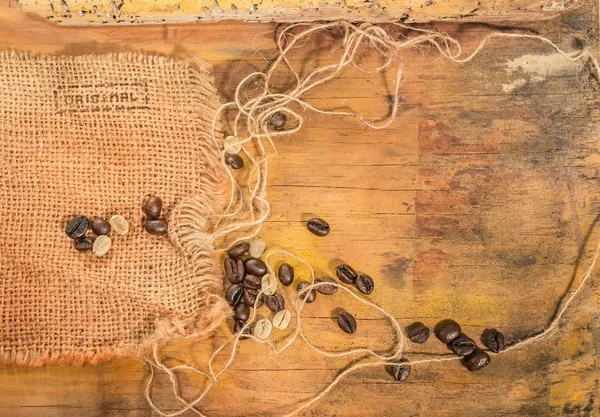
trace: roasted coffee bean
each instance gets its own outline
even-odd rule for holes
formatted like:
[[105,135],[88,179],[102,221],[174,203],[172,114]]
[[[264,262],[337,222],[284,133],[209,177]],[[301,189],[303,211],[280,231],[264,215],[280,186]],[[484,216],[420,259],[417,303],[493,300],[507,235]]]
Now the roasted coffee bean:
[[411,370],[411,366],[407,364],[403,365],[401,364],[409,361],[403,358],[398,361],[398,365],[390,365],[386,366],[386,370],[390,375],[394,377],[395,380],[400,382],[406,380],[410,376]]
[[263,277],[262,276],[266,274],[267,270],[266,264],[260,259],[256,258],[247,258],[244,262],[245,269],[247,273]]
[[241,285],[237,284],[233,284],[227,289],[225,298],[232,307],[240,303],[245,294],[244,293],[244,289]]
[[72,239],[77,239],[81,238],[85,234],[89,227],[90,223],[88,219],[84,216],[76,216],[70,220],[67,224],[65,230],[67,235]]
[[163,219],[150,219],[145,222],[144,227],[147,232],[154,235],[166,235],[168,232],[168,226],[167,222]]
[[360,275],[356,278],[355,285],[356,287],[361,293],[366,294],[371,294],[374,289],[374,283],[371,277],[367,275]]
[[454,353],[460,356],[466,356],[472,353],[476,349],[476,345],[474,341],[466,335],[461,333],[460,335],[447,345]]
[[108,236],[104,235],[99,235],[95,240],[92,247],[92,251],[95,256],[100,257],[104,256],[109,250],[111,246],[111,240]]
[[354,269],[350,265],[343,264],[336,267],[336,274],[338,278],[344,283],[349,284],[354,284],[358,276]]
[[226,164],[230,165],[233,169],[240,169],[244,167],[244,163],[242,158],[239,155],[235,154],[228,154],[225,159]]
[[282,310],[284,307],[284,299],[280,294],[274,293],[276,294],[269,295],[266,300],[266,304],[269,309],[274,312],[278,312]]
[[143,210],[148,219],[158,219],[160,216],[163,204],[161,198],[154,196],[148,199],[143,206]]
[[112,230],[116,233],[120,235],[125,235],[128,233],[129,229],[129,225],[127,221],[123,216],[119,215],[113,215],[109,220]]
[[287,122],[287,117],[284,113],[280,112],[275,112],[267,118],[267,125],[270,130],[279,131],[281,131],[285,129]]
[[262,255],[266,247],[266,244],[264,240],[259,238],[253,238],[249,244],[249,248],[248,252],[251,257],[258,258]]
[[259,292],[255,290],[250,289],[246,289],[244,292],[243,298],[243,302],[250,307],[254,307],[258,308],[262,306],[264,302],[264,298],[263,294],[261,294],[257,303],[257,299]]
[[430,329],[421,322],[415,322],[407,327],[406,332],[408,336],[413,343],[421,344],[426,342],[430,335]]
[[294,270],[292,266],[286,263],[282,263],[279,268],[278,272],[278,276],[281,283],[285,286],[289,286],[293,283],[294,277]]
[[489,363],[491,359],[489,355],[485,352],[479,349],[475,349],[475,351],[470,354],[463,359],[463,364],[469,371],[474,372],[482,369],[486,367]]
[[261,284],[261,291],[267,296],[269,296],[275,293],[277,289],[277,279],[271,274],[267,274],[262,277]]
[[226,276],[229,281],[234,284],[239,284],[244,280],[245,276],[245,270],[243,261],[239,258],[230,258],[226,258],[224,263],[225,271]]
[[[234,329],[234,333],[240,333],[246,324],[246,322],[242,320],[238,320],[235,322]],[[243,334],[251,334],[251,330],[248,326],[243,332]],[[245,336],[240,336],[239,340],[245,340],[249,338]]]
[[244,288],[248,289],[257,290],[257,291],[261,289],[262,283],[262,279],[259,277],[255,275],[250,274],[246,274],[244,278],[243,283]]
[[482,335],[483,344],[487,347],[493,352],[497,353],[503,350],[505,345],[505,339],[502,333],[495,329],[485,329]]
[[247,321],[250,315],[250,308],[244,303],[240,303],[235,306],[234,311],[234,317],[238,320],[240,320]]
[[308,221],[307,226],[308,230],[312,233],[317,236],[326,236],[330,231],[330,227],[328,223],[324,220],[319,218],[313,218]]
[[103,235],[107,235],[111,232],[111,227],[109,223],[105,220],[97,217],[92,220],[91,227],[92,231],[98,236]]
[[[317,287],[316,286],[316,291],[322,294],[327,295],[331,295],[335,293],[338,289],[339,288],[335,285],[321,285]],[[315,284],[318,283],[323,283],[327,282],[331,283],[336,284],[336,282],[333,278],[326,276],[319,276],[315,278]]]
[[289,324],[291,319],[291,313],[287,310],[284,309],[277,312],[273,318],[272,322],[273,326],[277,328],[282,330],[288,327]]
[[316,297],[316,291],[313,289],[309,291],[303,291],[303,289],[310,285],[310,283],[305,281],[303,281],[298,284],[296,289],[299,294],[299,298],[307,303],[311,303],[315,301]]
[[249,248],[249,244],[246,242],[241,242],[243,243],[239,243],[232,247],[228,250],[228,255],[229,257],[234,258],[239,257],[243,255],[247,252]]
[[340,328],[345,332],[349,334],[355,333],[357,326],[356,321],[350,313],[346,312],[342,312],[337,318],[337,322]]
[[76,250],[81,252],[88,251],[92,249],[93,243],[92,239],[88,237],[82,237],[75,241],[74,246]]
[[437,324],[434,330],[437,338],[442,342],[447,344],[451,342],[455,339],[460,336],[461,332],[461,328],[459,324],[452,320],[447,319],[442,321]]
[[262,340],[264,340],[268,338],[271,332],[272,328],[272,323],[267,319],[262,319],[257,322],[253,330],[253,335]]

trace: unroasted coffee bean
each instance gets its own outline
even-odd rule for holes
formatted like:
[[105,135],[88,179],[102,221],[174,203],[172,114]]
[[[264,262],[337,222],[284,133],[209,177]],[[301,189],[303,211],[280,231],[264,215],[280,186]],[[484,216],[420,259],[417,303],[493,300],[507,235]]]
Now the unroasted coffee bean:
[[75,249],[81,252],[88,251],[92,249],[93,243],[92,239],[88,237],[82,237],[75,241],[74,245]]
[[447,344],[451,342],[455,339],[460,336],[461,332],[461,328],[459,324],[452,320],[446,319],[437,324],[434,330],[437,338],[442,342]]
[[247,273],[263,277],[262,276],[266,274],[267,270],[266,264],[260,259],[256,258],[247,258],[244,262],[245,269]]
[[461,333],[460,335],[447,345],[454,353],[460,356],[466,356],[472,353],[476,349],[476,345],[474,341],[466,335]]
[[[246,322],[242,320],[238,320],[235,322],[234,329],[234,333],[240,333],[246,324]],[[251,334],[251,330],[248,326],[243,332],[243,334]],[[239,340],[244,340],[249,338],[245,336],[240,336]]]
[[403,365],[401,363],[409,362],[404,357],[398,361],[399,365],[390,365],[386,366],[386,370],[390,375],[394,377],[395,380],[400,382],[406,380],[410,376],[411,370],[411,366],[407,364]]
[[92,220],[91,226],[92,232],[99,236],[102,235],[107,235],[111,232],[111,227],[109,223],[105,220],[97,217]]
[[287,117],[284,113],[280,112],[275,112],[267,118],[267,125],[270,130],[279,131],[281,131],[285,129],[287,122]]
[[255,275],[250,274],[246,274],[244,278],[243,283],[244,288],[248,289],[257,290],[257,291],[261,289],[262,283],[262,279],[259,277]]
[[[258,308],[262,306],[264,302],[264,297],[262,293],[259,298],[258,295],[259,293],[258,291],[250,289],[246,289],[244,292],[243,298],[243,302],[247,305],[251,307],[255,307]],[[257,297],[258,297],[258,301],[257,302]]]
[[[317,287],[316,286],[316,291],[322,294],[327,295],[331,295],[335,293],[338,289],[339,288],[335,285],[321,285]],[[324,283],[328,282],[331,283],[336,284],[336,282],[333,278],[326,276],[319,276],[315,278],[315,284],[318,283]]]
[[292,266],[286,263],[282,263],[279,268],[278,271],[278,276],[281,283],[285,286],[289,286],[293,283],[294,277],[294,270]]
[[239,155],[235,154],[228,154],[225,159],[225,163],[230,166],[234,169],[240,169],[244,167],[244,163],[242,158]]
[[287,310],[284,309],[277,312],[273,318],[272,322],[273,326],[277,328],[282,330],[288,327],[289,324],[291,319],[291,313]]
[[77,239],[81,238],[85,234],[88,229],[90,223],[88,219],[84,216],[76,216],[68,222],[65,229],[67,235],[72,239]]
[[235,306],[241,302],[244,296],[244,289],[241,285],[237,284],[233,284],[229,286],[226,292],[225,298],[231,306]]
[[320,236],[325,236],[329,233],[330,229],[329,224],[325,220],[318,218],[313,218],[308,221],[307,226],[308,230],[315,235]]
[[356,321],[350,313],[346,312],[342,312],[337,318],[337,322],[340,328],[345,332],[349,334],[355,333],[357,326]]
[[410,340],[414,343],[420,344],[425,343],[428,339],[430,335],[430,329],[421,322],[415,322],[407,327],[406,332]]
[[484,368],[489,364],[490,360],[490,356],[485,352],[477,348],[474,352],[467,356],[463,360],[463,364],[469,371],[474,372],[480,370]]
[[228,255],[229,257],[234,258],[239,257],[243,255],[247,252],[249,248],[249,244],[246,242],[241,242],[243,243],[239,243],[232,247],[228,250]]
[[302,291],[311,284],[307,283],[309,282],[303,281],[297,285],[297,292],[299,293],[299,297],[301,300],[305,300],[306,303],[311,303],[315,301],[316,297],[316,291],[313,289],[309,291]]
[[239,140],[234,136],[229,136],[224,139],[223,146],[225,151],[230,154],[237,154],[241,151],[242,147],[242,146]]
[[355,284],[356,288],[362,293],[367,294],[371,294],[374,289],[374,283],[371,277],[367,275],[359,275],[356,279]]
[[262,319],[257,322],[254,328],[253,333],[256,337],[262,340],[264,340],[268,338],[271,332],[272,328],[272,323],[267,319]]
[[119,215],[113,215],[109,220],[112,230],[116,233],[120,235],[124,235],[128,233],[129,229],[129,225],[125,218],[123,216]]
[[277,279],[271,274],[267,274],[262,277],[261,284],[261,290],[265,295],[269,296],[273,294],[274,294],[277,289]]
[[239,284],[244,280],[245,276],[245,270],[243,261],[239,258],[226,258],[224,263],[225,271],[226,276],[229,281],[234,284]]
[[282,310],[284,307],[284,301],[283,297],[279,294],[275,293],[276,294],[269,295],[266,300],[266,304],[269,309],[274,312],[278,312]]
[[505,339],[502,333],[495,329],[485,329],[482,335],[482,340],[485,346],[489,348],[493,352],[498,353],[504,349],[505,343]]
[[338,278],[344,283],[349,284],[354,284],[358,275],[352,267],[345,264],[343,264],[336,267],[336,274]]
[[105,235],[101,235],[96,238],[94,242],[92,247],[92,251],[95,256],[100,257],[104,256],[109,250],[111,246],[111,239]]
[[250,243],[248,252],[251,257],[258,258],[262,255],[266,247],[266,244],[264,240],[259,238],[254,238]]
[[168,226],[167,222],[163,219],[150,219],[145,222],[144,226],[146,231],[151,234],[156,235],[166,235],[168,232]]
[[143,210],[148,219],[158,219],[160,216],[163,204],[161,198],[154,196],[148,199],[143,206]]
[[240,320],[247,321],[250,315],[250,308],[244,303],[240,303],[235,306],[234,311],[234,317],[238,320]]

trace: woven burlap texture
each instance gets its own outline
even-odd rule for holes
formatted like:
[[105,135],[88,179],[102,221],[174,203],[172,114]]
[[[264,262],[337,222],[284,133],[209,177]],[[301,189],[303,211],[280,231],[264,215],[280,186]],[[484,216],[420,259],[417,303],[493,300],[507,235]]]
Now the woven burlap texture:
[[[90,56],[38,56],[7,51],[0,53],[0,360],[9,363],[35,366],[51,363],[96,363],[117,356],[142,354],[153,341],[191,335],[208,336],[231,311],[224,300],[222,273],[213,252],[210,223],[222,211],[225,174],[220,160],[219,146],[210,135],[213,117],[220,104],[210,65],[198,60],[182,61],[161,57],[133,54],[117,54]],[[64,231],[66,222],[75,215],[109,218],[116,213],[122,215],[130,222],[130,231],[125,237],[112,233],[113,246],[106,256],[98,259],[90,252],[78,253]],[[169,237],[152,236],[143,230],[142,204],[150,194],[162,197],[165,216],[169,222]]]

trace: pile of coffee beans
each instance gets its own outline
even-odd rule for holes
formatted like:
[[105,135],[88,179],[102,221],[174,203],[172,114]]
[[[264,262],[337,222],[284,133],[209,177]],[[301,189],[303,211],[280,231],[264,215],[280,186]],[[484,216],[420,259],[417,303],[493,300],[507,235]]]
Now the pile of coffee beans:
[[[80,252],[92,251],[95,256],[102,257],[106,255],[110,249],[112,244],[112,240],[108,235],[113,231],[118,234],[123,235],[127,234],[129,230],[129,226],[126,220],[122,216],[118,215],[112,216],[109,221],[99,217],[95,217],[91,222],[87,217],[78,214],[66,223],[65,230],[68,237],[74,240],[74,248]],[[91,227],[93,234],[86,234]]]
[[163,203],[160,197],[152,196],[144,203],[143,208],[144,214],[147,216],[144,224],[144,229],[149,233],[155,235],[166,235],[168,232],[168,225],[165,219],[161,218],[161,214]]

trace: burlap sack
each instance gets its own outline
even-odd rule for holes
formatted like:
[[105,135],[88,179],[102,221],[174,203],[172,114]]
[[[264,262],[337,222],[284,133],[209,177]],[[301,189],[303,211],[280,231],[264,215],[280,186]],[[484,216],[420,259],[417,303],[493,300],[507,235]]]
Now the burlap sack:
[[[140,353],[151,341],[185,335],[208,335],[230,311],[222,296],[222,273],[212,253],[210,222],[222,208],[221,194],[225,176],[218,155],[218,147],[209,134],[213,117],[220,103],[209,65],[200,61],[180,62],[165,58],[132,54],[66,57],[36,56],[5,52],[0,53],[0,359],[8,363],[29,364],[98,362],[115,356]],[[76,214],[108,218],[119,213],[129,221],[131,230],[126,236],[111,235],[114,244],[105,258],[75,251],[64,230],[66,221]],[[169,237],[154,237],[143,230],[142,202],[150,195],[162,197],[169,226]]]

